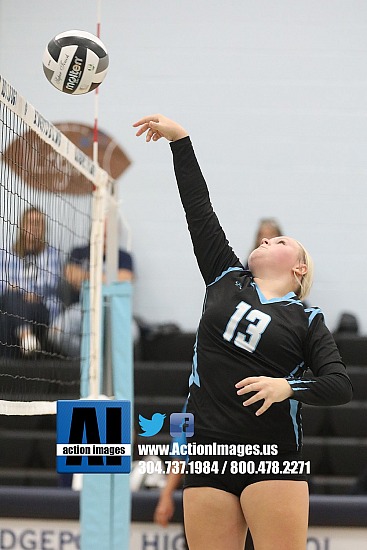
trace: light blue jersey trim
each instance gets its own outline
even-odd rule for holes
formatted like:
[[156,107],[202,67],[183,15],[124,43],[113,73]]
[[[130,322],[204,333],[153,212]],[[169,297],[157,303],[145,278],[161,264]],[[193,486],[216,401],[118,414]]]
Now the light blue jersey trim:
[[207,285],[208,287],[214,284],[220,280],[223,277],[230,272],[235,271],[244,271],[244,268],[242,267],[231,267],[221,273],[212,283],[210,283]]
[[200,386],[200,378],[197,371],[197,334],[194,346],[194,351],[192,365],[192,372],[189,379],[189,388],[192,384],[196,384],[199,388]]
[[295,292],[290,292],[283,296],[278,298],[275,298],[267,299],[262,292],[258,286],[254,281],[252,284],[255,288],[258,294],[259,299],[262,304],[277,303],[277,302],[290,301],[296,303],[300,302],[299,301],[296,296]]
[[291,399],[290,400],[290,413],[294,429],[295,438],[297,446],[297,450],[298,450],[300,445],[299,440],[299,426],[297,422],[298,401]]
[[[306,386],[307,387],[303,387],[303,385],[311,384],[316,382],[316,380],[310,380],[294,379],[288,380],[287,378],[287,380],[291,387],[294,392],[301,391],[309,390],[310,388]],[[297,388],[296,385],[300,385]]]
[[289,376],[290,378],[291,379],[286,378],[289,383],[290,383],[290,380],[294,380],[293,379],[296,373],[297,373],[300,369],[303,373],[305,369],[305,364],[303,360],[300,364],[295,367],[293,371],[291,371]]
[[206,304],[208,296],[208,292],[206,289],[206,291],[203,303],[202,312],[202,316],[204,313],[206,308]]
[[317,314],[323,314],[322,310],[320,308],[312,307],[311,307],[304,309],[305,313],[310,313],[308,321],[309,321],[309,327]]
[[288,380],[287,378],[288,383],[291,385],[298,383],[303,384],[311,383],[315,383],[317,381],[315,380],[310,380],[294,379]]

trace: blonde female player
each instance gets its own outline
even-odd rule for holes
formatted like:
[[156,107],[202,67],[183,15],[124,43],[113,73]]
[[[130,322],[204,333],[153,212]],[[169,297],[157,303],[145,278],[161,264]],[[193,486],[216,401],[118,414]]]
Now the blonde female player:
[[178,186],[199,267],[206,284],[206,294],[195,346],[187,411],[195,416],[195,431],[184,484],[184,523],[190,550],[243,550],[247,525],[251,531],[256,550],[304,550],[306,546],[309,502],[306,475],[310,465],[302,461],[301,402],[316,405],[336,405],[348,402],[352,396],[351,384],[333,339],[325,325],[321,311],[316,308],[306,308],[302,302],[309,290],[312,280],[312,261],[300,242],[288,237],[265,238],[249,257],[249,270],[245,270],[230,246],[212,208],[207,188],[186,130],[176,123],[161,115],[152,115],[141,119],[133,125],[138,128],[137,136],[146,133],[146,142],[156,141],[163,137],[170,141]]

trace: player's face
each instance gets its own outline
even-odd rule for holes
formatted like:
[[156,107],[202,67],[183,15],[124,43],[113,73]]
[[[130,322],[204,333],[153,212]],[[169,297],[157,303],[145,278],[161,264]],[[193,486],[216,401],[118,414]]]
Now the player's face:
[[257,269],[267,267],[281,271],[287,272],[291,271],[301,263],[301,257],[302,253],[299,245],[296,240],[289,237],[281,236],[271,238],[263,238],[260,246],[253,251],[249,258],[249,267],[255,275]]

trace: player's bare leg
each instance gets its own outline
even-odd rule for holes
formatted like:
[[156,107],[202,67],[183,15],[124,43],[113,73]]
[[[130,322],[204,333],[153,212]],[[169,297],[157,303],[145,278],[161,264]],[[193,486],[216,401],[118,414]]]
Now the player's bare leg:
[[309,500],[308,485],[306,481],[270,480],[255,483],[246,487],[242,493],[241,498],[242,509],[251,533],[256,550],[306,550],[307,538]]
[[221,490],[209,487],[191,487],[185,489],[183,493],[184,517],[185,529],[188,545],[190,550],[202,550],[205,548],[212,550],[243,550],[244,548],[247,526],[243,516],[239,498],[232,494]]

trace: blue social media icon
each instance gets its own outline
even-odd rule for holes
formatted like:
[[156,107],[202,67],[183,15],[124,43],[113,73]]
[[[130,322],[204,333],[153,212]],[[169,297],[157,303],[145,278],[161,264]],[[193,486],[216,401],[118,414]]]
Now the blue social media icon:
[[139,435],[145,437],[150,437],[156,435],[162,429],[164,421],[166,414],[154,413],[151,419],[148,419],[139,414],[139,424],[142,431]]
[[188,437],[192,437],[194,434],[194,415],[191,413],[172,413],[170,416],[170,435],[173,437],[179,437],[184,434]]

